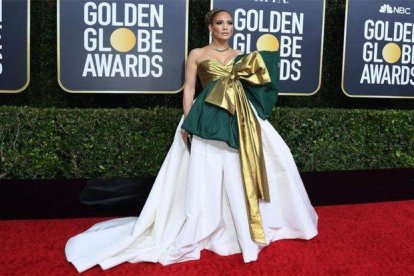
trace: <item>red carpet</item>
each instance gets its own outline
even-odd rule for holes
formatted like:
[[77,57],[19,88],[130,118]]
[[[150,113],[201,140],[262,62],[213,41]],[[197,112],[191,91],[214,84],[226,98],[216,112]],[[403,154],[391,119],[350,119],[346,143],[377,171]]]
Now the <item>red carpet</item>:
[[[110,275],[168,275],[211,275],[215,274],[244,275],[403,275],[414,275],[414,201],[318,207],[317,211],[320,217],[319,234],[316,238],[310,241],[285,240],[273,243],[262,251],[257,262],[244,265],[240,254],[227,257],[221,257],[209,252],[204,251],[200,261],[193,261],[164,267],[158,264],[145,263],[137,264],[124,264],[104,272],[98,266],[90,270],[83,275],[99,275],[103,273]],[[73,266],[65,261],[64,246],[67,239],[103,219],[68,219],[59,220],[0,221],[0,275],[77,275]]]

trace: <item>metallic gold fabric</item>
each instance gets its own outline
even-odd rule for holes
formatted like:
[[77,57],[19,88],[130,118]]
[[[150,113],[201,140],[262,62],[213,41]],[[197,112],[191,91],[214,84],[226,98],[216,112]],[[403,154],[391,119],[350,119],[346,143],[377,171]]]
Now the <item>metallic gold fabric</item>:
[[[268,72],[264,61],[258,52],[254,52],[241,59],[230,68],[229,64],[221,65],[218,61],[212,60],[208,60],[205,62],[217,63],[207,67],[210,72],[206,72],[205,76],[220,76],[205,101],[223,108],[233,115],[236,115],[238,128],[240,149],[240,159],[245,190],[248,216],[251,236],[254,241],[262,244],[266,243],[265,235],[261,218],[259,206],[259,199],[270,201],[269,191],[261,138],[260,125],[256,118],[244,91],[241,80],[249,82],[250,84],[259,85],[271,82],[270,76]],[[220,70],[220,72],[212,72],[210,71]],[[203,80],[202,76],[199,77]]]
[[234,62],[233,64],[234,59],[230,59],[226,64],[221,64],[218,60],[214,59],[208,59],[201,62],[198,67],[198,75],[204,88],[212,81],[218,80],[220,78],[224,76],[228,76],[232,69]]

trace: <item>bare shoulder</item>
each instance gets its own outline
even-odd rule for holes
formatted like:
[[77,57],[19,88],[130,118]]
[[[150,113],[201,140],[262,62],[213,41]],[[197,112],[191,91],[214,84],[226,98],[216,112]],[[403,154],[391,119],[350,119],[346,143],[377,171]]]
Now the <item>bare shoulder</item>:
[[237,49],[233,49],[233,50],[235,54],[236,55],[240,55],[244,53],[242,52],[241,51]]
[[189,61],[193,61],[194,62],[198,60],[203,53],[203,49],[201,48],[195,48],[191,50],[189,54],[188,59]]
[[237,49],[232,49],[232,54],[233,58],[235,58],[240,55],[244,53]]
[[201,63],[199,62],[203,60],[204,60],[206,56],[209,56],[208,52],[209,50],[210,49],[206,46],[201,48],[196,48],[191,51],[189,56],[189,60],[190,59],[197,64]]

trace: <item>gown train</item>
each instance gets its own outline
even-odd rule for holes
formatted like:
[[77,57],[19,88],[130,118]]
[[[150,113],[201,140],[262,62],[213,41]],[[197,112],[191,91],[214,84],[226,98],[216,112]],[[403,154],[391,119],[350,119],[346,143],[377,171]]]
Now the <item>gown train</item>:
[[[125,262],[157,262],[166,265],[200,258],[200,251],[204,249],[210,250],[220,255],[229,255],[242,252],[243,261],[248,262],[256,260],[263,246],[252,241],[250,235],[238,151],[221,141],[209,140],[194,136],[190,155],[180,136],[182,119],[177,128],[172,145],[165,159],[144,207],[139,217],[120,218],[98,223],[86,231],[70,239],[67,243],[65,251],[68,261],[73,263],[79,273],[99,264],[104,270]],[[317,215],[309,200],[289,148],[269,122],[256,116],[261,126],[263,150],[267,171],[271,202],[260,201],[260,210],[266,237],[266,244],[281,239],[310,239],[317,235]]]

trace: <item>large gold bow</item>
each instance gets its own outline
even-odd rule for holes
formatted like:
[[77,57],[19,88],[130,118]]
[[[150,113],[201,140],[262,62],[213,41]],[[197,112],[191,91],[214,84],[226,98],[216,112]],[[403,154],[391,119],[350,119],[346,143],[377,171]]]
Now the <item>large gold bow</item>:
[[242,84],[239,80],[244,80],[254,85],[259,85],[272,82],[264,61],[258,52],[254,52],[239,60],[233,67],[231,73],[227,76],[221,77],[216,83],[209,95],[205,101],[223,108],[233,115],[236,114],[238,127],[240,150],[240,159],[246,199],[247,211],[251,236],[254,241],[262,244],[266,243],[265,235],[259,207],[259,199],[270,201],[270,199],[266,169],[264,160],[260,126],[245,94]]

